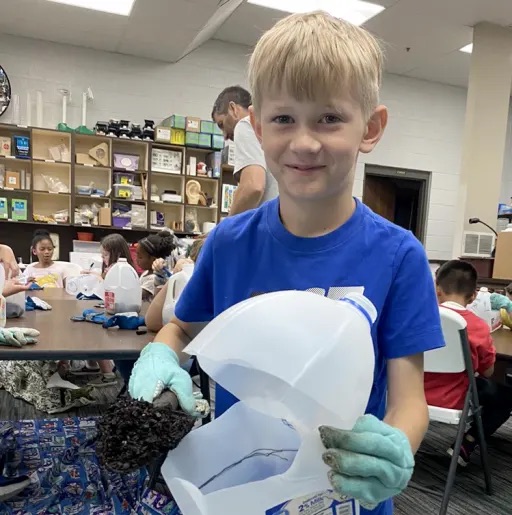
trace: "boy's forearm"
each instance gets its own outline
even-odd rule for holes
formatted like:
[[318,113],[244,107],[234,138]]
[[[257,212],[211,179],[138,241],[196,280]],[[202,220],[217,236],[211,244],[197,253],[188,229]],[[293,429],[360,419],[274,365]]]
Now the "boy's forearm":
[[181,364],[185,362],[191,357],[183,353],[183,349],[190,343],[191,339],[181,327],[173,322],[170,322],[163,327],[157,334],[154,339],[154,342],[163,343],[169,346],[178,356]]
[[412,400],[404,400],[404,403],[394,408],[392,407],[389,408],[384,419],[386,423],[403,431],[409,440],[413,453],[416,453],[421,443],[428,428],[429,422],[428,407],[426,402],[416,401]]

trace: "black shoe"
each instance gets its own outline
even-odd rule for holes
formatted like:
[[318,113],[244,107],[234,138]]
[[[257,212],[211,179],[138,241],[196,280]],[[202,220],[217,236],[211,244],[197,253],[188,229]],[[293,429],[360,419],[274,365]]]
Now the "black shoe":
[[[462,467],[467,467],[469,464],[471,455],[479,444],[475,441],[469,441],[466,436],[465,436],[462,442],[458,459],[458,464]],[[455,444],[455,442],[447,451],[447,455],[453,456]]]

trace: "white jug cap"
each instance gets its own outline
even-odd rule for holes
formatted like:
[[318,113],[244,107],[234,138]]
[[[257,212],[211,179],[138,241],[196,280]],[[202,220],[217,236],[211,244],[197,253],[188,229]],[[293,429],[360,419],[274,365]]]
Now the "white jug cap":
[[285,419],[298,426],[312,429],[322,424],[351,428],[367,405],[373,381],[375,355],[368,323],[376,318],[377,313],[370,301],[361,296],[350,296],[345,302],[331,299],[314,293],[301,291],[281,291],[253,297],[231,307],[211,321],[185,349],[188,354],[196,355],[203,370],[215,381],[253,409],[272,416]]
[[127,262],[127,258],[121,257],[119,259],[118,257],[118,262]]

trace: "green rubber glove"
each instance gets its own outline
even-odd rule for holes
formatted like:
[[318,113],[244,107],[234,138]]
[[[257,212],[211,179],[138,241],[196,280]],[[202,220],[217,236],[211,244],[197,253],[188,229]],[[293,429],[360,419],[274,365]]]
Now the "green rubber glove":
[[37,342],[37,338],[40,334],[40,332],[34,329],[28,328],[24,328],[11,327],[7,328],[0,328],[0,345],[19,347],[29,344],[33,344]]
[[398,494],[405,489],[412,475],[414,467],[414,458],[409,441],[403,432],[379,420],[371,414],[360,417],[351,431],[342,430],[322,425],[319,429],[322,441],[327,450],[323,455],[324,462],[330,467],[329,478],[334,490],[343,496],[356,499],[365,509],[372,510],[380,503]]
[[512,313],[512,302],[506,296],[496,293],[492,293],[490,297],[491,305],[491,310],[501,310],[503,307],[507,312]]
[[132,398],[151,402],[161,394],[163,390],[167,388],[175,393],[182,410],[193,416],[201,416],[196,409],[196,399],[193,393],[192,379],[188,373],[180,367],[178,356],[172,349],[163,343],[154,342],[149,344],[143,349],[139,358],[135,364],[129,382],[129,392]]

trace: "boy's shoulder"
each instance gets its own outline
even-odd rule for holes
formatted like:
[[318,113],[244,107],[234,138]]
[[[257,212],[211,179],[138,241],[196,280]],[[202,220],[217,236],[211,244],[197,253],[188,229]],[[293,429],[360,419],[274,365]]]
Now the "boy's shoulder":
[[273,200],[258,207],[233,216],[226,217],[214,230],[216,245],[224,243],[233,242],[241,239],[245,239],[254,236],[254,229],[266,222],[266,215],[269,203],[278,200]]

